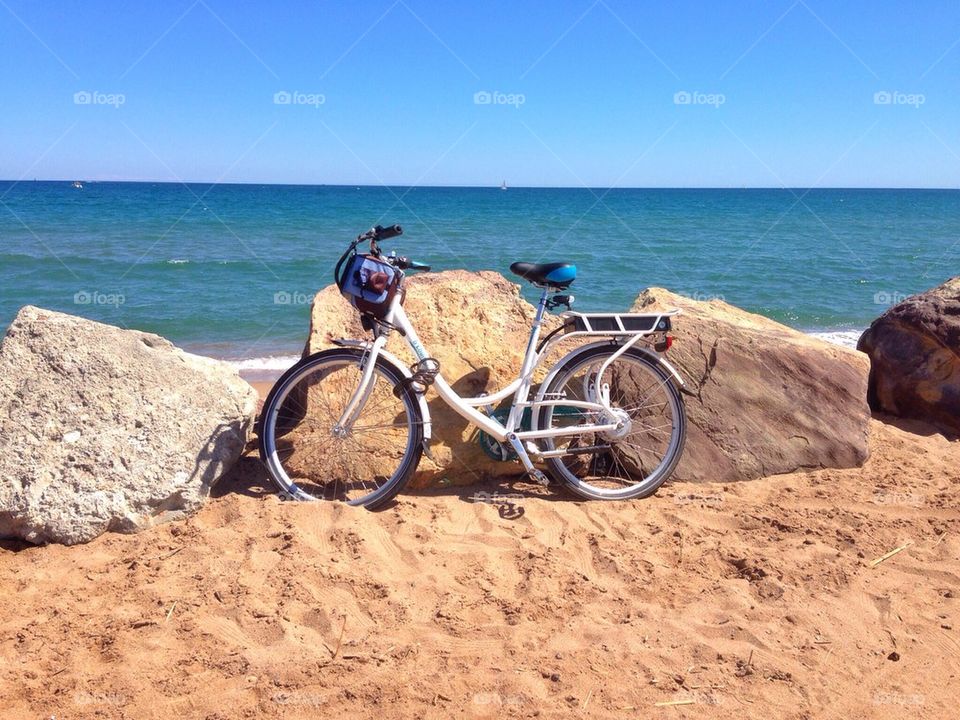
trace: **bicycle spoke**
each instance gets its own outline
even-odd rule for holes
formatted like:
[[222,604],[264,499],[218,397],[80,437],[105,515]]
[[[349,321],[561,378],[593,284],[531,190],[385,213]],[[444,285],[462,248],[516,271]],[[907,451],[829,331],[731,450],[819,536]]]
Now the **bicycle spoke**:
[[[627,353],[614,360],[604,373],[603,381],[608,384],[610,405],[616,414],[614,419],[599,410],[580,410],[579,423],[572,424],[553,407],[545,413],[547,421],[542,427],[563,428],[572,434],[544,441],[548,450],[565,450],[569,453],[548,460],[573,486],[589,492],[589,497],[631,497],[652,483],[659,484],[665,468],[676,456],[677,414],[681,407],[667,376],[653,368],[649,362]],[[593,357],[557,376],[547,391],[551,397],[598,402],[596,372],[607,357],[594,352]],[[611,448],[605,455],[594,455],[587,461],[573,451],[578,447],[590,447],[607,444]],[[617,430],[591,431],[591,427],[618,423],[629,418],[631,428],[621,436]]]
[[320,364],[315,370],[305,369],[302,377],[291,381],[285,395],[276,401],[270,420],[273,427],[280,423],[284,425],[282,434],[273,439],[273,454],[268,466],[274,479],[283,487],[290,487],[295,496],[365,503],[366,498],[375,496],[385,487],[395,484],[410,465],[406,461],[412,451],[419,458],[419,443],[414,444],[414,434],[421,435],[423,423],[410,396],[393,394],[394,383],[400,381],[386,376],[379,366],[375,369],[368,389],[353,412],[351,428],[342,436],[334,431],[359,386],[362,372],[352,353],[345,350],[327,364]]

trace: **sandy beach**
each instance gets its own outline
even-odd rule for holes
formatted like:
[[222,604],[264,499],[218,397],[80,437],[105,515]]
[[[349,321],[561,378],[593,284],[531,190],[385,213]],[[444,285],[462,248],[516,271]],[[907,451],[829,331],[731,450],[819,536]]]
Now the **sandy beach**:
[[265,400],[275,381],[257,380],[252,381],[248,381],[255,389],[261,401]]
[[377,514],[332,504],[280,503],[252,456],[217,487],[216,496],[196,518],[129,536],[107,534],[83,547],[31,547],[8,541],[0,545],[0,580],[9,591],[0,600],[0,690],[6,717],[163,718],[327,717],[350,712],[360,702],[379,717],[791,717],[951,717],[960,656],[958,635],[960,444],[871,421],[871,458],[863,468],[798,473],[736,484],[669,483],[648,501],[588,504],[526,483],[451,488],[400,496],[393,506]]
[[429,0],[337,3],[140,2],[0,0],[0,58],[31,73],[0,72],[4,112],[0,164],[0,720],[479,720],[483,718],[693,720],[953,720],[960,717],[960,266],[960,3],[793,2],[679,3],[619,0],[485,5]]

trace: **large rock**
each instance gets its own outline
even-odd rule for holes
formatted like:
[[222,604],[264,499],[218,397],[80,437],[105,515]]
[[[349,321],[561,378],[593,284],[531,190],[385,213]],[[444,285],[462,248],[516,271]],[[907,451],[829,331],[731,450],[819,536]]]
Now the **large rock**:
[[213,483],[237,460],[245,444],[246,433],[256,406],[256,392],[225,364],[184,353],[159,336],[127,330],[28,306],[20,311],[0,345],[0,537],[18,537],[34,543],[55,542],[70,544],[88,541],[107,531],[132,532],[193,512],[203,504]]
[[872,408],[898,417],[922,420],[935,425],[952,435],[960,435],[960,277],[956,277],[935,288],[911,297],[889,309],[861,336],[857,347],[869,356],[871,363],[868,398]]
[[[520,368],[535,309],[520,296],[519,287],[495,272],[450,271],[412,276],[406,281],[405,310],[411,318],[427,351],[440,362],[443,376],[461,396],[470,397],[497,390],[516,378]],[[433,423],[432,449],[436,464],[424,456],[414,480],[416,487],[448,482],[462,484],[490,477],[520,475],[523,471],[517,463],[493,461],[476,442],[475,431],[432,390],[427,397]],[[370,337],[361,327],[358,314],[333,286],[329,286],[315,296],[306,352],[314,352],[331,347],[333,339]],[[386,347],[409,364],[415,360],[404,339],[394,332]],[[549,317],[544,332],[560,323],[555,317]]]
[[812,338],[759,315],[751,314],[718,300],[697,302],[658,288],[650,288],[639,296],[632,310],[638,312],[679,307],[684,313],[675,320],[675,341],[666,358],[679,369],[695,396],[686,397],[688,431],[685,451],[674,478],[694,480],[740,480],[810,468],[829,467],[843,468],[862,465],[868,455],[867,437],[870,412],[866,400],[868,362],[865,355]]
[[[676,321],[676,342],[667,357],[678,366],[696,395],[686,399],[689,422],[686,451],[675,477],[700,480],[739,480],[806,468],[859,466],[867,457],[867,430],[870,413],[866,401],[868,362],[864,354],[831,345],[721,302],[699,303],[656,288],[640,295],[633,311],[646,312],[656,307],[680,307],[686,312]],[[534,309],[519,296],[519,287],[494,272],[450,271],[413,277],[409,280],[405,305],[428,351],[440,361],[443,374],[462,396],[495,391],[513,379],[519,370]],[[475,442],[475,431],[431,390],[428,399],[434,423],[434,450],[437,466],[424,457],[415,482],[421,486],[443,482],[468,483],[484,477],[521,474],[519,464],[493,461]],[[364,337],[357,314],[332,285],[315,296],[307,352],[329,348],[337,337]],[[387,347],[409,363],[414,360],[403,339],[395,334]],[[551,316],[544,331],[556,326],[558,318]],[[572,347],[566,342],[554,357]]]

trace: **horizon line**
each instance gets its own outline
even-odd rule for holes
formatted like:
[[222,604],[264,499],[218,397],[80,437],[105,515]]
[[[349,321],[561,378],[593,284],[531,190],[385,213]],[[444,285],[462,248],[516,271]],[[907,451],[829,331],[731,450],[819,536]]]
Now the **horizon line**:
[[[242,181],[220,182],[192,180],[188,181],[147,179],[97,180],[50,178],[28,180],[0,179],[0,183],[22,184],[37,183],[70,183],[77,182],[93,184],[141,184],[227,186],[297,187],[320,187],[370,189],[397,188],[449,189],[503,189],[501,185],[494,184],[488,185],[462,184],[434,185],[340,183],[310,183]],[[903,190],[960,191],[960,187],[928,186],[802,186],[763,185],[751,186],[719,186],[703,185],[679,186],[665,185],[633,186],[537,185],[512,185],[506,189],[553,190],[776,190],[790,191],[795,190]]]

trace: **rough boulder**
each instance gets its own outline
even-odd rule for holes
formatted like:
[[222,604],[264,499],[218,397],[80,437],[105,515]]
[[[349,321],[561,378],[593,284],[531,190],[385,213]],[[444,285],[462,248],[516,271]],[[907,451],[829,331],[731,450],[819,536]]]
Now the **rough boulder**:
[[679,480],[741,480],[819,467],[847,468],[861,465],[868,456],[867,434],[870,411],[866,401],[868,362],[863,354],[818,340],[759,315],[752,314],[716,299],[708,302],[695,301],[659,288],[650,288],[639,296],[632,311],[640,312],[677,307],[684,313],[675,319],[675,341],[666,358],[680,370],[694,396],[685,397],[689,423],[685,453],[674,476]]
[[871,364],[868,398],[872,409],[899,417],[920,420],[933,424],[953,436],[960,436],[960,277],[956,277],[935,288],[911,297],[887,310],[860,338],[858,348],[869,356]]
[[0,345],[0,537],[17,537],[34,543],[55,542],[67,544],[86,542],[107,531],[132,532],[194,512],[205,502],[212,484],[239,459],[256,406],[256,392],[225,364],[185,353],[159,336],[118,328],[63,314],[28,306],[21,309]]

